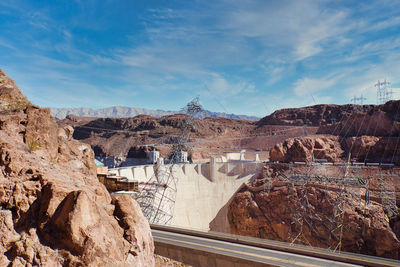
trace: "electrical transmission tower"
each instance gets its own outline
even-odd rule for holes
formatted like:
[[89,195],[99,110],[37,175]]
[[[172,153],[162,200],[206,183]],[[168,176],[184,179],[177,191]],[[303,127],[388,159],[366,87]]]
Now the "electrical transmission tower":
[[187,151],[191,150],[187,144],[190,138],[190,134],[196,130],[196,127],[194,122],[194,118],[204,112],[203,108],[200,102],[199,95],[185,106],[182,110],[188,116],[184,119],[182,121],[180,125],[180,130],[181,134],[173,145],[168,157],[171,163],[175,163],[180,162],[180,156],[182,151]]
[[[292,196],[295,195],[298,199],[300,206],[296,208],[291,216],[292,231],[288,241],[292,244],[297,243],[307,245],[311,245],[309,238],[312,233],[318,240],[324,240],[328,249],[339,252],[342,248],[343,231],[349,231],[344,221],[345,211],[345,207],[348,203],[349,199],[359,199],[361,205],[363,204],[361,192],[367,192],[368,180],[358,174],[361,170],[361,166],[352,166],[349,159],[342,167],[326,165],[322,159],[315,159],[313,162],[295,167],[292,162],[289,165],[288,174],[280,173],[280,179],[288,183],[288,191]],[[322,190],[324,196],[332,196],[322,199],[327,205],[326,210],[321,213],[315,212],[315,208],[310,204],[310,197],[316,189]],[[336,193],[332,194],[332,188]],[[325,232],[320,230],[325,228]]]
[[363,101],[367,99],[362,95],[359,97],[354,96],[351,100],[352,101],[354,105],[363,105]]
[[399,214],[399,210],[396,204],[396,190],[393,181],[393,179],[399,178],[397,177],[399,176],[393,173],[380,173],[375,175],[377,176],[379,182],[380,188],[381,203],[387,213],[389,218],[393,218]]
[[199,97],[197,97],[190,102],[189,102],[183,110],[188,116],[182,120],[180,127],[181,134],[176,140],[171,149],[171,151],[168,157],[169,161],[169,164],[164,164],[159,161],[154,167],[154,175],[141,187],[139,192],[135,197],[141,208],[143,213],[150,223],[156,224],[167,225],[169,224],[173,217],[178,181],[176,173],[180,169],[176,164],[182,162],[182,151],[189,151],[189,148],[186,144],[190,136],[190,133],[195,130],[194,117],[204,110],[203,109],[199,101]]
[[389,91],[388,87],[390,84],[390,82],[386,81],[386,78],[382,83],[379,79],[376,85],[375,83],[375,87],[377,87],[377,104],[379,105],[384,104],[388,101],[392,99],[393,92],[391,88]]

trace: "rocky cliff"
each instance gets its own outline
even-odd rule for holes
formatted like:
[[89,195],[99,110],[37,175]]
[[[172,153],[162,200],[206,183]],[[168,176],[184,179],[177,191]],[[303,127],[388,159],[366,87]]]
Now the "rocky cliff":
[[42,109],[29,103],[12,80],[0,71],[0,223],[0,266],[154,266],[154,247],[148,222],[143,216],[137,203],[130,198],[121,196],[112,198],[102,184],[97,181],[93,152],[89,146],[73,139],[73,128],[69,126],[59,128],[48,109]]

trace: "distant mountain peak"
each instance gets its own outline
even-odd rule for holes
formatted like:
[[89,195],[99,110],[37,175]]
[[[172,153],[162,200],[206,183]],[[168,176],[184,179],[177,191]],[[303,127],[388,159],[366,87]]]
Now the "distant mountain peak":
[[[114,106],[106,108],[97,109],[81,107],[83,108],[50,108],[51,112],[53,116],[59,119],[63,119],[69,115],[73,115],[86,117],[117,118],[132,117],[143,114],[144,115],[149,115],[155,117],[163,117],[161,116],[176,114],[182,112],[176,111],[172,111],[156,110],[140,108],[121,106]],[[211,117],[221,117],[235,119],[250,120],[255,121],[261,119],[254,116],[242,115],[230,114],[205,110],[202,114],[199,114],[198,118]]]

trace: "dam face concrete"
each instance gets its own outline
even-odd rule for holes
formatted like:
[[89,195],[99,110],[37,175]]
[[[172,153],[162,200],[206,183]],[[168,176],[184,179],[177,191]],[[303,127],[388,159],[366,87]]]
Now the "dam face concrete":
[[151,179],[155,172],[157,167],[159,171],[165,169],[169,169],[172,173],[176,182],[176,190],[174,207],[171,207],[172,213],[172,219],[168,225],[203,230],[210,230],[227,229],[228,225],[227,216],[227,206],[235,193],[239,189],[243,183],[255,178],[265,164],[261,162],[248,161],[216,162],[212,160],[210,163],[192,164],[156,165],[148,165],[110,169],[110,172],[134,180],[141,182],[147,182]]

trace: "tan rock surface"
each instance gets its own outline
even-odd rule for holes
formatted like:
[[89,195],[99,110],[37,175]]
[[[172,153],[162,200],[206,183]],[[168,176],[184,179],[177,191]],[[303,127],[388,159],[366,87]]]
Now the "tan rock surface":
[[154,266],[154,247],[149,226],[134,200],[112,201],[111,197],[103,185],[97,181],[93,152],[88,145],[72,139],[73,129],[69,126],[59,128],[47,109],[42,109],[30,104],[11,80],[0,71],[0,99],[2,103],[0,114],[0,218],[2,222],[0,229],[0,249],[2,253],[0,265],[47,266]]

